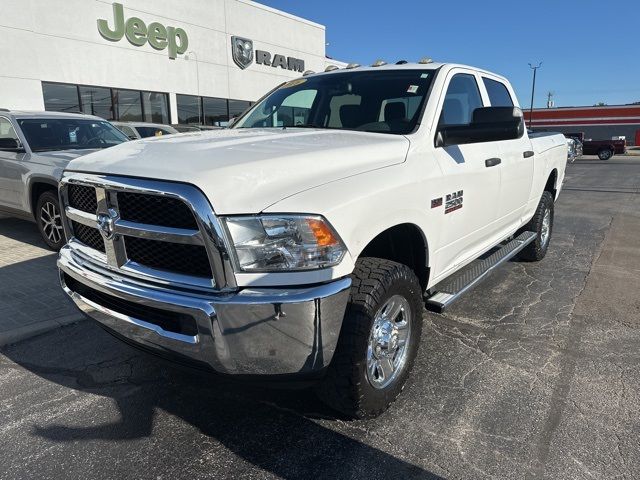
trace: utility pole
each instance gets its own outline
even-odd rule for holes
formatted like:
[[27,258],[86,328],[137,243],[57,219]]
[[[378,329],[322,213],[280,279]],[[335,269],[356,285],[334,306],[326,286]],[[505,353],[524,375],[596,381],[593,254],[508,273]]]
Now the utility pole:
[[529,129],[533,130],[532,120],[533,108],[534,97],[535,89],[536,75],[538,67],[539,69],[542,65],[541,61],[537,66],[533,66],[530,62],[528,65],[533,71],[533,77],[532,90],[530,108]]

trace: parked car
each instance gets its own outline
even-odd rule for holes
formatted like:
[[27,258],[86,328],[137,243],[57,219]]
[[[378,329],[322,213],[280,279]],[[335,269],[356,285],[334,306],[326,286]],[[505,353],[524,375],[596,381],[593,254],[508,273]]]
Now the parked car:
[[568,154],[567,155],[567,161],[572,164],[576,159],[581,157],[583,150],[581,142],[576,138],[568,137],[566,138]]
[[401,392],[420,344],[424,306],[441,311],[500,264],[518,254],[525,261],[539,261],[546,255],[553,229],[554,203],[563,184],[566,162],[566,142],[561,134],[546,133],[528,137],[512,85],[502,77],[476,68],[447,64],[421,63],[345,69],[300,77],[276,88],[226,129],[206,135],[170,137],[127,144],[71,162],[59,189],[65,206],[65,227],[69,239],[58,260],[63,289],[89,317],[128,342],[178,360],[239,377],[313,382],[320,397],[336,409],[352,417],[371,417],[382,413]]
[[597,155],[600,160],[608,160],[616,154],[626,154],[626,140],[600,140],[586,139],[584,132],[578,132],[576,133],[568,133],[564,136],[578,139],[582,143],[583,153],[585,155]]
[[175,128],[169,125],[141,122],[120,122],[115,121],[110,122],[130,139],[135,140],[143,138],[154,137],[179,133]]
[[12,215],[35,220],[45,242],[50,248],[57,250],[64,244],[64,238],[57,189],[63,170],[69,161],[83,155],[129,141],[126,137],[108,122],[98,117],[80,114],[73,114],[50,112],[27,112],[2,109],[0,113],[0,211]]
[[174,124],[171,126],[181,133],[201,131],[218,130],[225,127],[214,126],[196,125]]

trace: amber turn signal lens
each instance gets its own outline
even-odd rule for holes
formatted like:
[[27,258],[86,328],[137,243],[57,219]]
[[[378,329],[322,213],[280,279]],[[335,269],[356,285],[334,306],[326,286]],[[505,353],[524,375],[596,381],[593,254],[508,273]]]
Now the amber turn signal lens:
[[338,244],[338,240],[334,235],[330,228],[326,223],[321,220],[317,219],[310,218],[306,220],[308,225],[316,239],[318,246],[330,246]]

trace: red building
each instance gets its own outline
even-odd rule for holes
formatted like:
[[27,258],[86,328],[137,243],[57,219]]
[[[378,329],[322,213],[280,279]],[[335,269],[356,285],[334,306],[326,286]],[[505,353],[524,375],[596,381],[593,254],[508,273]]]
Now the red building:
[[525,119],[528,127],[537,130],[559,131],[563,133],[585,132],[585,138],[596,140],[611,139],[612,137],[625,136],[628,145],[640,145],[640,105],[619,105],[615,106],[569,107],[538,109],[534,109],[532,120],[528,109],[524,111]]

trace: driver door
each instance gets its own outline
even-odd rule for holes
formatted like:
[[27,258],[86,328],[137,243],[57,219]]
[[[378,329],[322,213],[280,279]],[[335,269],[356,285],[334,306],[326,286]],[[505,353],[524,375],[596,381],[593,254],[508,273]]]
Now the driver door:
[[[499,157],[499,142],[476,143],[444,146],[435,148],[435,156],[443,175],[439,190],[431,195],[435,200],[442,198],[442,211],[443,221],[440,236],[441,242],[436,257],[436,269],[438,277],[446,274],[472,259],[489,246],[495,235],[494,224],[497,218],[501,179],[501,167],[487,160]],[[440,100],[437,128],[444,125],[451,126],[469,124],[472,119],[473,111],[485,105],[478,84],[477,76],[471,71],[453,70],[445,85],[445,94]]]

